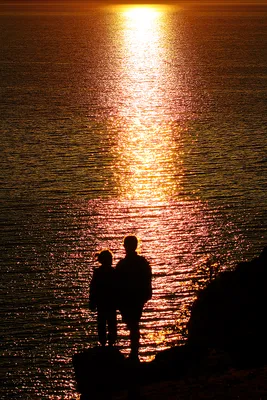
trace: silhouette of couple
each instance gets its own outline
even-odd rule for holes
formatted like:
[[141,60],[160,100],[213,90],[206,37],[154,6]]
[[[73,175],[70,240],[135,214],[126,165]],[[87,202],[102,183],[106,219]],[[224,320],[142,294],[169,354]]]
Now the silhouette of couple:
[[[138,238],[134,235],[129,235],[124,238],[124,245],[126,256],[118,262],[115,268],[112,267],[113,254],[108,250],[104,250],[97,254],[97,259],[101,265],[94,270],[93,276],[90,284],[89,307],[92,311],[97,310],[98,334],[100,345],[105,346],[108,338],[108,345],[113,346],[117,338],[117,316],[116,309],[120,311],[122,318],[130,332],[130,346],[131,350],[130,357],[134,359],[138,358],[138,354],[140,335],[139,324],[145,303],[152,297],[152,284],[151,286],[152,273],[151,268],[146,258],[137,254]],[[106,336],[106,325],[108,328],[108,333]]]

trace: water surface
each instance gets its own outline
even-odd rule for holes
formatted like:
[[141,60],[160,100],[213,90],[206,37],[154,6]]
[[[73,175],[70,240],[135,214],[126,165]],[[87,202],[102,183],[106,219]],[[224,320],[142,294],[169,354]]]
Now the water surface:
[[[1,201],[0,205],[2,270],[1,321],[0,325],[3,381],[0,398],[32,399],[39,398],[75,398],[76,394],[71,358],[74,353],[95,344],[97,340],[95,317],[88,309],[88,287],[93,268],[95,251],[108,247],[115,253],[115,264],[123,255],[122,241],[125,234],[136,233],[141,239],[141,251],[150,261],[153,271],[153,298],[146,306],[142,321],[141,360],[150,360],[158,351],[182,341],[181,328],[188,318],[188,310],[195,296],[192,280],[208,260],[230,269],[236,262],[257,256],[266,243],[266,129],[267,71],[266,48],[267,20],[266,13],[193,11],[153,7],[148,9],[119,8],[77,13],[0,14],[1,38],[0,69],[1,79]],[[128,332],[119,320],[119,345],[124,354],[128,353]]]

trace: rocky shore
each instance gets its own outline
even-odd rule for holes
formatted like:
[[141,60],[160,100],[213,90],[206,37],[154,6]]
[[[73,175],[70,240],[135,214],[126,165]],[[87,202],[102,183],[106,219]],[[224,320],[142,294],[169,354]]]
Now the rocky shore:
[[[152,384],[144,386],[140,388],[140,394],[139,398],[143,400],[233,400],[267,400],[267,366],[263,366],[258,368],[246,369],[240,369],[230,368],[223,372],[219,372],[201,373],[197,376],[193,376],[189,375],[179,379],[175,379],[156,382]],[[128,392],[123,392],[113,397],[114,400],[128,400]]]
[[171,348],[157,354],[154,361],[143,363],[129,361],[115,348],[91,348],[82,353],[74,355],[73,360],[77,383],[77,389],[81,394],[81,400],[96,399],[112,399],[116,400],[133,399],[178,399],[193,400],[197,399],[216,400],[224,399],[267,400],[267,330],[265,318],[267,302],[267,246],[258,257],[248,262],[240,262],[234,270],[221,273],[200,291],[193,305],[188,325],[188,338],[184,345]]
[[[244,368],[233,366],[231,359],[228,354],[211,351],[207,358],[201,363],[197,365],[193,364],[184,373],[178,372],[174,369],[171,373],[167,370],[155,371],[155,365],[150,369],[152,365],[151,363],[141,366],[141,374],[136,374],[136,370],[128,369],[126,364],[124,369],[125,377],[121,375],[119,379],[121,383],[115,390],[109,391],[106,385],[103,370],[102,391],[92,392],[92,381],[89,373],[87,383],[87,390],[82,390],[83,394],[81,400],[97,399],[108,400],[168,400],[258,400],[267,400],[267,361],[265,365]],[[156,372],[153,376],[153,371]]]

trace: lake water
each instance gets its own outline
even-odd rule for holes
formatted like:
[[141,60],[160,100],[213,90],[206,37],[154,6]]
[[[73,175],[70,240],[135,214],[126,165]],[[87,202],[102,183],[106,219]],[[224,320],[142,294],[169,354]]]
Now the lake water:
[[[125,234],[136,233],[141,240],[141,253],[147,257],[153,269],[153,299],[147,304],[142,319],[141,360],[150,360],[158,351],[179,343],[183,338],[180,333],[195,295],[193,280],[208,260],[225,268],[231,268],[239,261],[257,256],[266,243],[267,218],[266,205],[267,159],[267,13],[263,10],[190,10],[156,7],[147,9],[121,8],[92,9],[82,12],[44,12],[40,9],[30,12],[3,10],[0,16],[1,136],[1,190],[0,194],[1,246],[1,399],[77,399],[72,362],[73,354],[97,343],[95,315],[88,310],[88,287],[95,263],[94,252],[109,247],[115,254],[114,264],[124,255],[122,243]],[[129,348],[128,333],[119,318],[119,346],[126,355]]]

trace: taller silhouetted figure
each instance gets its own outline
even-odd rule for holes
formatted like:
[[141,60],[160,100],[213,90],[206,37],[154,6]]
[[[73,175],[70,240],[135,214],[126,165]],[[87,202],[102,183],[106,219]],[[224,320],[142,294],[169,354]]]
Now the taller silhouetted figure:
[[116,274],[118,293],[117,291],[118,301],[118,307],[122,316],[122,319],[126,324],[130,332],[131,352],[131,358],[138,359],[139,340],[140,338],[139,325],[144,305],[152,296],[152,287],[151,283],[152,277],[152,273],[151,268],[148,262],[144,257],[137,254],[138,238],[134,235],[129,235],[124,238],[124,246],[126,253],[125,258],[119,261],[116,267]]

